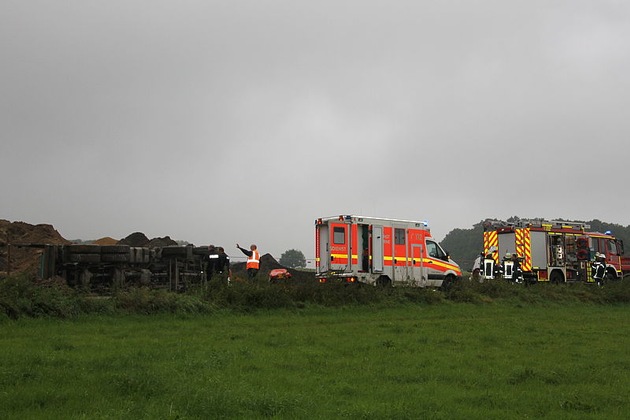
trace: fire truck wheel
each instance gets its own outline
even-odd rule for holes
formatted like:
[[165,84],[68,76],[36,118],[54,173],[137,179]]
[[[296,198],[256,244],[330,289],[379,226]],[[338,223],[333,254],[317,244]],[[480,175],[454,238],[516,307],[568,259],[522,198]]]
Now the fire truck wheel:
[[550,283],[555,284],[560,284],[564,283],[564,280],[563,276],[561,272],[556,270],[551,273],[550,279]]

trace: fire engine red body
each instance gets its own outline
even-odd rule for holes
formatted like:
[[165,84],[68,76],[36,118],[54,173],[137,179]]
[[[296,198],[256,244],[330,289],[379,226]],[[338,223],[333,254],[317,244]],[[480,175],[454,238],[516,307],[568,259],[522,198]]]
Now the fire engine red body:
[[321,283],[335,279],[349,283],[358,282],[376,285],[385,285],[402,284],[422,287],[447,285],[461,278],[461,269],[431,236],[430,231],[425,222],[347,215],[320,218],[315,221],[316,239],[316,275]]
[[610,280],[621,279],[625,273],[630,273],[630,259],[623,256],[623,243],[608,232],[604,233],[587,231],[591,226],[581,222],[535,220],[521,220],[511,223],[493,220],[489,220],[484,223],[484,253],[486,257],[484,265],[484,274],[486,278],[493,278],[492,265],[504,263],[504,277],[510,278],[510,270],[505,270],[507,259],[505,254],[518,257],[525,281],[531,282],[544,281],[559,283],[575,281],[593,283],[592,263],[596,255],[605,256],[606,266],[606,278]]

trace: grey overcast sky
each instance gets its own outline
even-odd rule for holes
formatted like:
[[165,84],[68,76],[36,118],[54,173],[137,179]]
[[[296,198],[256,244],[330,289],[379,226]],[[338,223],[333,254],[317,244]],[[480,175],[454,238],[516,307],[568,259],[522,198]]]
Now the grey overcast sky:
[[201,245],[223,245],[231,256],[239,256],[234,244],[254,243],[277,258],[289,248],[314,257],[314,219],[343,213],[428,221],[438,241],[454,228],[468,228],[485,218],[532,217],[590,219],[630,225],[630,201],[627,189],[630,128],[630,2],[621,0],[439,0],[271,1],[5,0],[0,3],[0,189],[0,218],[31,223],[49,223],[67,239],[121,238],[139,230],[150,237],[167,236]]

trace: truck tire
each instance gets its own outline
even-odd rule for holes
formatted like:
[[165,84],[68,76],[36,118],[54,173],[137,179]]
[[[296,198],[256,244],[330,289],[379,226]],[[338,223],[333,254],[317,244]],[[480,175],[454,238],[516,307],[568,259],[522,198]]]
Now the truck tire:
[[389,287],[392,285],[392,281],[391,280],[388,276],[382,275],[380,276],[379,276],[375,283],[377,287],[381,287],[384,288]]
[[162,248],[162,256],[165,257],[186,257],[187,253],[187,247],[183,246],[167,246]]
[[619,279],[614,271],[610,269],[607,269],[605,275],[605,281],[615,281],[619,280]]
[[72,254],[68,255],[68,262],[79,263],[99,263],[101,260],[101,255],[99,254]]
[[101,246],[101,254],[128,254],[130,249],[130,245],[109,245],[105,246]]
[[129,253],[123,254],[114,253],[112,254],[101,254],[101,261],[104,262],[129,262],[130,258],[130,257]]
[[193,255],[200,255],[205,256],[209,255],[209,251],[208,247],[194,247],[193,250]]
[[101,246],[97,245],[67,245],[66,248],[67,252],[71,254],[100,254],[101,250]]
[[551,273],[549,280],[551,284],[561,284],[565,283],[564,276],[563,278],[562,272],[556,270]]
[[455,277],[452,275],[446,275],[440,287],[441,290],[444,291],[448,291],[453,285],[455,281]]

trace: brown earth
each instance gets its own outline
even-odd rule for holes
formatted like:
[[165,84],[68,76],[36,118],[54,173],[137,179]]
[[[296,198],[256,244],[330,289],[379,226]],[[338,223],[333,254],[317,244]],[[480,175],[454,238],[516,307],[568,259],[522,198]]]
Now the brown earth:
[[[12,222],[0,218],[0,275],[6,275],[9,270],[13,273],[23,272],[35,275],[39,268],[39,256],[42,252],[43,245],[65,245],[73,243],[63,237],[52,225],[46,224],[33,225],[20,221]],[[162,247],[178,244],[168,236],[150,239],[143,232],[135,232],[118,241],[110,237],[101,238],[91,242],[100,245],[128,245],[136,247]],[[286,268],[292,275],[292,282],[313,281],[313,273],[305,272],[288,268],[281,265],[269,254],[263,254],[261,258],[261,267],[259,276],[266,277],[271,270],[279,268]],[[233,275],[240,278],[247,278],[245,262],[231,263]],[[8,242],[10,245],[10,266],[6,263],[9,252]]]
[[[64,238],[50,224],[42,224],[32,225],[21,221],[13,222],[0,219],[0,273],[12,272],[20,272],[35,273],[38,269],[38,260],[42,250],[38,245],[53,244],[70,244],[70,242]],[[9,267],[7,260],[9,252],[8,243],[12,245],[10,249],[11,263]]]
[[109,237],[104,237],[94,241],[93,244],[97,245],[106,246],[114,245],[118,244],[119,241],[113,238]]

